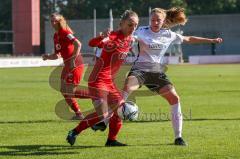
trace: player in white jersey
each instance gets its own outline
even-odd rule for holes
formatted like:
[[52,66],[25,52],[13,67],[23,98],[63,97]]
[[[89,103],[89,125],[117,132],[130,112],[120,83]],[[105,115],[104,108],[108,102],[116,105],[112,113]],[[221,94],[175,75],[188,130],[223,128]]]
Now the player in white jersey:
[[172,31],[168,29],[162,29],[158,32],[156,32],[156,33],[152,31],[150,26],[145,26],[138,28],[138,29],[135,33],[135,37],[139,42],[139,55],[137,59],[134,64],[133,68],[139,69],[146,72],[163,72],[163,69],[161,64],[163,61],[164,56],[169,46],[174,43],[177,44],[181,44],[183,40],[183,36]]
[[95,53],[96,58],[99,58],[100,57],[102,52],[102,48],[98,48],[97,46]]
[[135,34],[137,40],[139,44],[139,53],[138,57],[133,66],[126,80],[123,93],[123,96],[126,100],[129,94],[139,88],[143,85],[147,86],[150,90],[156,92],[168,101],[168,102],[171,107],[172,120],[172,124],[175,136],[174,144],[183,146],[187,145],[182,136],[182,116],[180,103],[180,99],[173,85],[169,80],[163,70],[161,63],[169,45],[175,43],[219,43],[223,42],[221,38],[212,39],[192,36],[183,36],[171,31],[170,28],[174,26],[179,24],[184,25],[187,20],[183,8],[173,8],[166,10],[159,8],[154,8],[151,13],[151,22],[150,26],[143,27],[139,27]]

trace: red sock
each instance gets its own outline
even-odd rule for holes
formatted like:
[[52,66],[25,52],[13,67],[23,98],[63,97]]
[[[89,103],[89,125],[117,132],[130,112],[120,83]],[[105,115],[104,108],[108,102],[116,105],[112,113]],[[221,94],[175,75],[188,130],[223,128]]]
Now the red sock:
[[122,126],[122,121],[115,112],[112,117],[110,119],[109,126],[109,130],[108,139],[111,140],[116,140],[118,132],[119,132]]
[[64,97],[66,102],[76,114],[77,113],[81,110],[80,109],[76,99],[70,97],[66,95]]
[[80,133],[84,130],[88,128],[89,127],[91,127],[99,122],[100,122],[100,120],[96,112],[94,113],[92,113],[86,116],[79,124],[74,130],[79,134]]

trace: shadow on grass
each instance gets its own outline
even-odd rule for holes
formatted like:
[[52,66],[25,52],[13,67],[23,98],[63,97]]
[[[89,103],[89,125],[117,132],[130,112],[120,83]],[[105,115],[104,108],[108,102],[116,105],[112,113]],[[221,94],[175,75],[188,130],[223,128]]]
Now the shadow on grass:
[[34,124],[37,123],[35,124],[42,123],[54,123],[67,122],[71,122],[71,120],[30,120],[28,121],[0,121],[0,124]]
[[51,155],[62,155],[73,154],[77,154],[80,152],[73,151],[79,149],[98,148],[102,147],[104,146],[73,146],[55,145],[19,145],[17,146],[0,146],[0,149],[8,149],[7,151],[1,152],[0,151],[0,156],[32,156]]
[[[28,121],[0,121],[0,125],[3,124],[30,124],[47,123],[53,123],[70,122],[79,122],[76,120],[32,120]],[[184,121],[192,121],[190,122],[195,121],[233,121],[240,120],[240,118],[195,118],[193,119],[184,119]],[[130,123],[139,123],[162,122],[168,122],[171,120],[162,119],[150,120],[152,119],[148,120],[146,120],[142,119],[144,120],[130,121],[125,121],[123,122]]]
[[187,119],[184,121],[229,121],[240,120],[240,118],[198,118],[194,119]]
[[143,146],[141,147],[147,146],[145,147],[152,146],[152,147],[159,146],[177,146],[172,143],[167,143],[165,144],[161,143],[157,143],[155,144],[142,144],[132,145],[127,145],[129,146],[133,146],[140,147]]
[[[56,145],[19,145],[17,146],[0,146],[0,149],[7,149],[6,151],[0,152],[0,156],[39,156],[64,155],[70,155],[79,154],[82,152],[80,151],[75,151],[81,149],[100,148],[108,148],[109,150],[109,147],[101,146],[74,146]],[[153,146],[176,146],[172,143],[162,144],[157,143],[159,144],[147,144],[129,145],[125,147],[131,147],[148,146],[146,147]],[[125,146],[123,147],[110,147],[113,148],[124,148]]]
[[[200,121],[236,121],[240,120],[240,118],[197,118],[193,119],[184,119],[185,122],[189,122]],[[159,122],[168,122],[172,120],[164,120],[158,119],[156,120],[143,120],[131,121],[127,121],[127,123],[144,123]]]
[[218,92],[227,93],[233,93],[238,92],[236,93],[240,92],[240,90],[218,90]]

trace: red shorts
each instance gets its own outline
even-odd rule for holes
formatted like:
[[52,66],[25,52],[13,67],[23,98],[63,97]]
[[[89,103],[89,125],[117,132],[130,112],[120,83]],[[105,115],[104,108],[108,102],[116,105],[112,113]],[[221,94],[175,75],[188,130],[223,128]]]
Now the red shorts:
[[122,103],[123,101],[123,99],[121,93],[118,89],[114,83],[110,82],[101,82],[97,81],[99,82],[94,82],[88,83],[89,88],[89,92],[91,95],[93,100],[99,99],[103,100],[107,100],[108,105],[118,105]]
[[72,70],[71,71],[66,67],[63,68],[61,76],[61,80],[65,80],[63,81],[67,84],[71,84],[78,85],[80,82],[81,81],[84,70],[84,65],[80,65],[82,66],[79,66]]

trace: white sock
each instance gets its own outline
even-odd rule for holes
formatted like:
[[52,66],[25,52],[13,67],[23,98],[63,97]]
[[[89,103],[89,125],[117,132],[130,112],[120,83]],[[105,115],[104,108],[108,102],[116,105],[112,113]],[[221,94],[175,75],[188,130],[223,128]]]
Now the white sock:
[[113,115],[113,113],[110,109],[108,112],[109,116],[108,117],[103,119],[102,122],[104,122],[106,126],[109,124],[110,119]]
[[109,123],[110,118],[105,118],[103,121],[105,123],[106,127]]
[[127,100],[129,93],[125,91],[122,91],[122,96],[125,102]]
[[180,103],[176,103],[178,104],[175,104],[171,106],[172,108],[171,107],[172,119],[172,125],[174,130],[175,138],[183,137],[182,136],[182,126],[183,120],[181,111],[181,107]]

